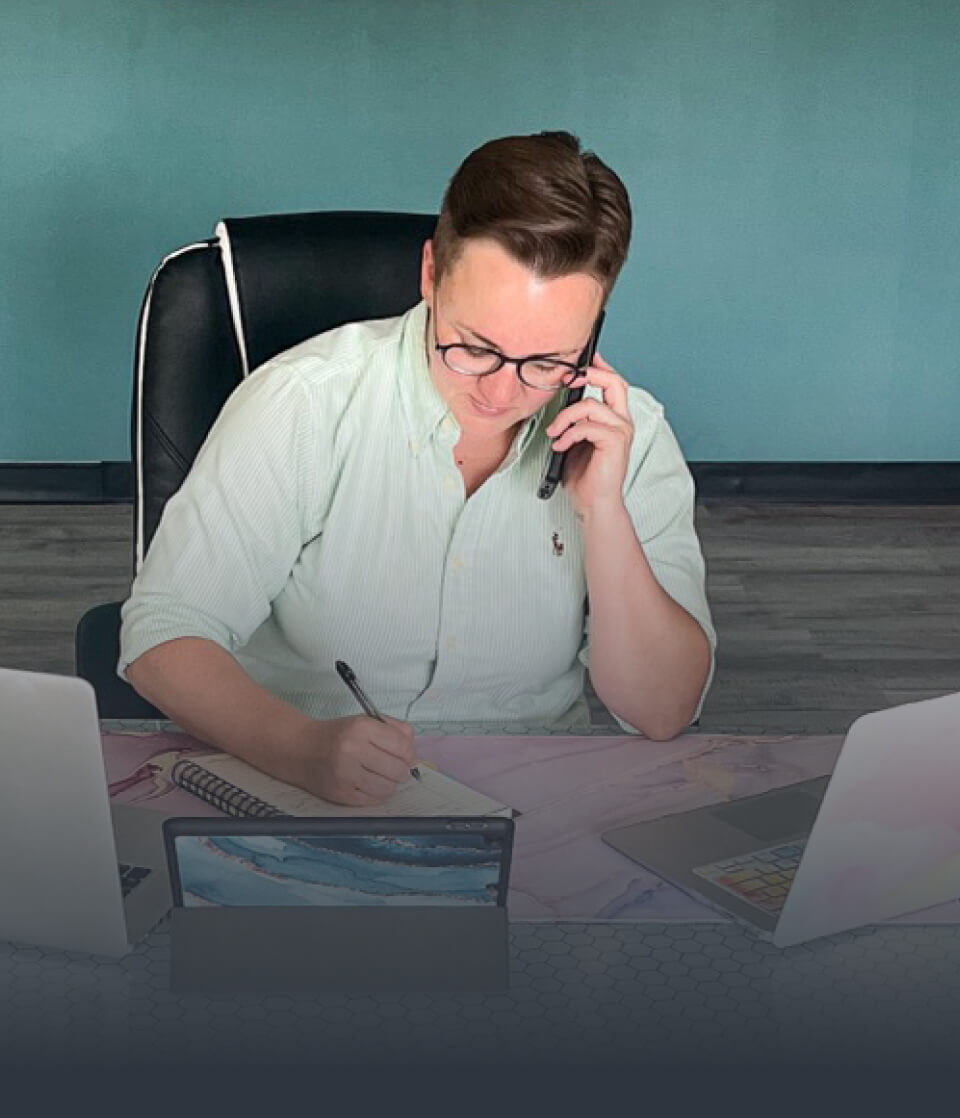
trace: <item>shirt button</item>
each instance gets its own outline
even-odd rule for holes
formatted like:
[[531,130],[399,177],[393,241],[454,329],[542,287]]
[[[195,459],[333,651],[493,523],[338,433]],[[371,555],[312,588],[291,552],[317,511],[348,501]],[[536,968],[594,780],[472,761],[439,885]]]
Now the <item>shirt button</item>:
[[445,488],[450,489],[454,488],[456,484],[455,477],[451,474],[447,474],[444,478],[444,484]]
[[456,647],[456,637],[450,636],[447,640],[447,647],[448,651],[454,651]]
[[455,556],[452,561],[452,568],[457,571],[461,570],[463,566],[463,562],[461,556]]

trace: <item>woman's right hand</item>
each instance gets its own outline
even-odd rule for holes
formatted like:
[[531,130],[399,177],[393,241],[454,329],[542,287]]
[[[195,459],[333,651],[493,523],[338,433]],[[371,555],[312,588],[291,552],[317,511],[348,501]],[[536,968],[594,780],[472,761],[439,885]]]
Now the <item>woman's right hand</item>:
[[303,726],[293,743],[291,760],[296,784],[330,802],[353,806],[370,806],[383,803],[411,776],[410,769],[416,763],[415,732],[410,724],[385,715],[383,723],[365,714],[324,721],[314,720]]
[[416,763],[413,726],[386,715],[383,722],[364,715],[317,721],[273,695],[252,679],[228,651],[206,638],[176,638],[153,647],[130,665],[126,675],[136,689],[194,737],[238,757],[262,771],[336,803],[365,807],[385,802],[410,776],[410,767]]

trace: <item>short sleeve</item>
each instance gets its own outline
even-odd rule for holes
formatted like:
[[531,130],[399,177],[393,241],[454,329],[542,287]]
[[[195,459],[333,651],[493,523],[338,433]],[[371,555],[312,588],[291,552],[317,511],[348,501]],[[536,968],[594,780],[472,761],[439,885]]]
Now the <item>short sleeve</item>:
[[311,443],[308,432],[309,416],[303,385],[283,369],[260,370],[238,387],[221,411],[180,490],[167,502],[159,526],[121,612],[120,658],[117,670],[122,677],[130,664],[151,647],[172,639],[189,636],[208,638],[231,652],[244,644],[269,614],[271,602],[287,580],[302,547],[307,470]]
[[[634,445],[624,489],[625,503],[652,572],[665,592],[697,621],[707,637],[711,652],[710,669],[694,715],[694,721],[698,718],[715,672],[716,635],[706,595],[704,562],[694,523],[695,486],[679,445],[658,403],[640,389],[630,388],[630,404],[635,424]],[[589,668],[589,616],[578,659]],[[620,726],[628,733],[638,733],[637,729],[614,715]]]

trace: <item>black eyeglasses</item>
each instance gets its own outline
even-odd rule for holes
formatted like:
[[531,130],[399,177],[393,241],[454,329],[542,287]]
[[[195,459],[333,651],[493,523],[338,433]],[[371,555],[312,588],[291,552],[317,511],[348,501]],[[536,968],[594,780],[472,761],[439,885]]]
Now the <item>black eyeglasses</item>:
[[540,355],[518,358],[509,357],[494,349],[461,343],[441,345],[438,340],[436,330],[436,315],[434,307],[434,347],[447,367],[452,371],[465,376],[480,377],[495,373],[506,364],[515,364],[517,377],[526,386],[543,391],[555,391],[569,386],[585,368],[589,346],[585,347],[576,363],[567,362]]

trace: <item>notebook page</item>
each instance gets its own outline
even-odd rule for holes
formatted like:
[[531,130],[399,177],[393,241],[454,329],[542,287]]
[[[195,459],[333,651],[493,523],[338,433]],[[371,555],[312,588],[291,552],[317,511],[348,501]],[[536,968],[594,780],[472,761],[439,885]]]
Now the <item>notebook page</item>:
[[192,756],[188,759],[210,773],[263,800],[285,813],[294,816],[341,817],[363,817],[373,815],[388,817],[407,817],[489,815],[513,816],[511,808],[426,766],[420,766],[420,780],[410,778],[387,802],[369,807],[354,807],[332,803],[263,773],[239,759],[223,752]]

